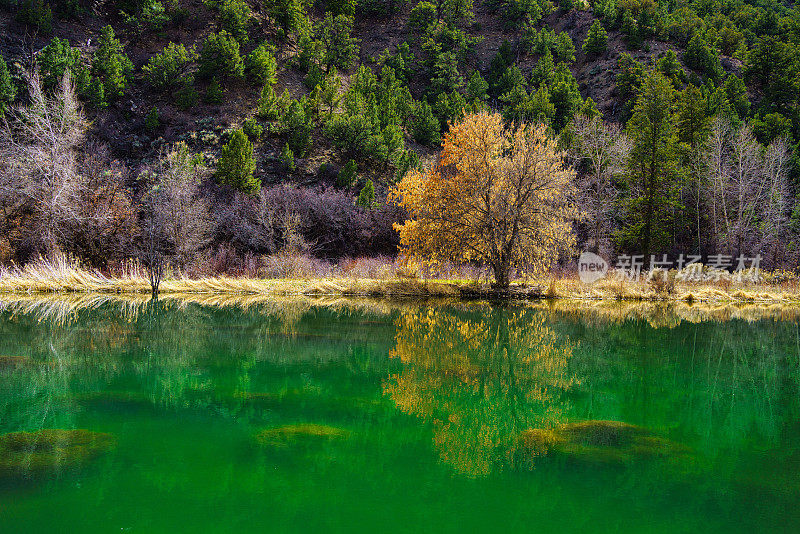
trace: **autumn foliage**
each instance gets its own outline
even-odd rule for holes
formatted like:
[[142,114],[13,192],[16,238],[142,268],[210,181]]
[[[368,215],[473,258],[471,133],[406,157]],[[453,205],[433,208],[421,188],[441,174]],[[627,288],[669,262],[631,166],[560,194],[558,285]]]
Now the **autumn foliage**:
[[429,170],[408,172],[392,192],[391,199],[406,209],[412,218],[395,226],[400,235],[401,251],[407,258],[426,263],[470,261],[488,265],[493,269],[497,287],[507,287],[514,270],[529,272],[551,266],[561,252],[569,250],[574,244],[572,224],[577,212],[574,201],[574,171],[565,165],[553,139],[548,136],[544,125],[525,124],[507,129],[499,113],[482,112],[468,116],[458,123],[452,124],[442,143],[442,151],[437,163]]

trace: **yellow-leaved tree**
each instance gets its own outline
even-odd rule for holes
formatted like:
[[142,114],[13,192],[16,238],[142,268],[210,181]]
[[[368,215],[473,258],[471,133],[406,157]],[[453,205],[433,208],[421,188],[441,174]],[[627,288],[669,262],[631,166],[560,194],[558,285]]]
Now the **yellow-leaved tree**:
[[410,171],[395,187],[390,198],[408,211],[412,219],[395,225],[400,235],[401,251],[407,258],[423,263],[474,261],[492,267],[497,288],[507,288],[514,270],[531,272],[551,266],[561,252],[569,252],[574,245],[572,222],[578,214],[574,198],[574,171],[565,164],[554,139],[549,136],[544,125],[523,124],[507,129],[499,113],[478,112],[467,116],[451,126],[442,143],[442,151],[436,164],[427,171]]

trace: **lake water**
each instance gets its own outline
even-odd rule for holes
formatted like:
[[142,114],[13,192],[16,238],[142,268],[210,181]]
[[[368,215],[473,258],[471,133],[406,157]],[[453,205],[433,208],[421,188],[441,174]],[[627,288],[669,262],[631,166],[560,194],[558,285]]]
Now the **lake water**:
[[[81,306],[58,302],[4,303],[0,316],[0,527],[5,532],[479,532],[800,532],[800,338],[796,316],[784,313],[708,312],[665,307],[588,309],[586,305],[492,305],[487,303],[271,302],[230,304],[93,302]],[[7,435],[43,429],[86,430],[62,433],[54,446],[44,434]]]

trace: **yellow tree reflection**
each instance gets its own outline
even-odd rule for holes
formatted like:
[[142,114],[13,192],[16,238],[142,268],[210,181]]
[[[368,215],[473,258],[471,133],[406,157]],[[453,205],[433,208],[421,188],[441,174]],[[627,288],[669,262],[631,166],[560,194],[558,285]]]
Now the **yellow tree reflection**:
[[403,313],[397,320],[396,346],[392,355],[405,363],[403,371],[385,382],[384,391],[402,411],[419,417],[431,423],[434,430],[434,443],[443,460],[460,472],[475,476],[483,476],[505,464],[520,432],[530,428],[550,427],[562,420],[567,406],[564,393],[577,382],[568,372],[568,364],[572,354],[572,345],[545,325],[544,315],[528,309],[507,309],[488,306],[476,311],[460,311],[449,308],[421,308]]

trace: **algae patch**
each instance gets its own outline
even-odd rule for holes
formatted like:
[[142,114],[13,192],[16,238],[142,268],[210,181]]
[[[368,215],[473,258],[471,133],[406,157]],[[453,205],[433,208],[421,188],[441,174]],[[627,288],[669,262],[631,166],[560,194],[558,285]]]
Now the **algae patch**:
[[653,459],[671,459],[690,456],[691,450],[686,446],[659,436],[645,428],[618,421],[601,421],[593,420],[560,425],[552,429],[530,429],[520,434],[514,454],[515,464],[519,466],[530,466],[535,458],[543,456],[560,457],[570,460],[597,464],[624,465],[639,461]]
[[16,432],[0,435],[0,477],[36,476],[58,471],[62,469],[78,466],[95,458],[115,447],[116,441],[111,434],[85,430],[45,429],[32,432]]
[[319,445],[329,442],[347,439],[351,434],[349,430],[320,424],[304,423],[283,426],[261,430],[255,436],[256,441],[263,447],[282,449],[293,447],[307,447]]

